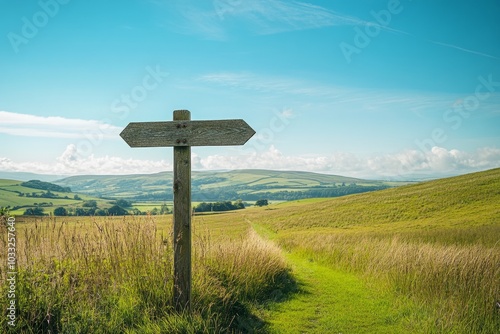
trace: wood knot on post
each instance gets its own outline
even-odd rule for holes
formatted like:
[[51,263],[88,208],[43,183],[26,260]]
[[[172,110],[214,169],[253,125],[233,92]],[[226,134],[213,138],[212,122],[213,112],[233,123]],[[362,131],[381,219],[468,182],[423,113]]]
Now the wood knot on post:
[[174,181],[173,188],[174,193],[177,193],[179,190],[180,185],[180,181],[181,180],[177,179]]

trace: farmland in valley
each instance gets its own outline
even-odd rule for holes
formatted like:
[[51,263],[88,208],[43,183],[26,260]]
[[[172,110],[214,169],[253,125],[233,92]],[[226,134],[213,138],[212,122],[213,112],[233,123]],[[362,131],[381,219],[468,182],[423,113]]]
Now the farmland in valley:
[[[115,205],[117,200],[124,200],[129,203],[120,203],[120,207],[132,214],[151,213],[155,214],[164,212],[162,206],[172,207],[172,172],[164,172],[155,174],[110,176],[101,175],[74,176],[50,182],[32,181],[25,182],[9,179],[0,179],[0,207],[10,207],[13,214],[22,214],[28,209],[37,209],[38,214],[54,214],[55,208],[62,207],[71,215],[106,215],[105,210]],[[192,198],[194,206],[201,202],[217,202],[243,200],[252,204],[259,199],[267,199],[274,202],[316,197],[335,197],[378,190],[403,185],[410,182],[379,181],[358,179],[340,176],[303,172],[259,170],[238,170],[226,172],[192,172]],[[45,179],[49,176],[30,174],[29,177]],[[43,184],[38,188],[32,188],[33,183]],[[89,207],[102,209],[89,211]],[[84,203],[89,201],[95,201],[92,205]],[[24,173],[19,175],[20,179],[25,177]],[[18,174],[10,173],[12,178]],[[53,191],[47,193],[49,187]]]
[[[341,176],[304,172],[260,170],[236,170],[223,172],[197,171],[192,171],[192,191],[193,201],[220,201],[241,199],[247,201],[253,201],[263,198],[274,200],[289,200],[316,197],[335,197],[350,194],[377,190],[406,184],[409,182],[380,181],[366,180]],[[115,176],[75,176],[56,181],[54,182],[62,186],[69,186],[74,191],[97,197],[102,196],[118,198],[123,198],[134,201],[168,201],[172,199],[172,172],[163,172],[155,174]]]

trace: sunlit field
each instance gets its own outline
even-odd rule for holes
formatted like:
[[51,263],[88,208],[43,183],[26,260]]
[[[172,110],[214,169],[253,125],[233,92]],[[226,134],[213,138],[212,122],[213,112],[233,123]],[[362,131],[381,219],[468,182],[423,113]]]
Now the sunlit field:
[[316,262],[338,269],[360,275],[368,282],[385,288],[415,302],[416,307],[408,317],[408,322],[417,321],[423,333],[497,333],[500,326],[500,310],[497,304],[500,299],[500,169],[372,193],[327,200],[309,201],[309,204],[291,203],[277,205],[266,212],[249,215],[248,219],[261,226],[263,233],[276,240],[281,247]]
[[[195,218],[193,237],[193,275],[192,312],[175,313],[172,306],[173,258],[171,230],[171,216],[149,216],[151,217],[66,218],[20,219],[16,222],[17,236],[17,284],[16,299],[18,312],[16,326],[9,331],[15,333],[159,333],[188,333],[195,332],[206,333],[251,331],[264,325],[261,320],[251,315],[251,309],[284,293],[292,283],[287,266],[278,249],[255,234],[247,223],[237,219],[229,226],[205,223],[203,217]],[[2,248],[6,249],[7,229],[2,223]],[[6,317],[2,317],[2,328],[9,328]],[[1,267],[2,283],[6,278],[6,269]],[[2,290],[2,305],[6,305],[6,292]],[[1,262],[6,263],[6,258],[2,257]]]

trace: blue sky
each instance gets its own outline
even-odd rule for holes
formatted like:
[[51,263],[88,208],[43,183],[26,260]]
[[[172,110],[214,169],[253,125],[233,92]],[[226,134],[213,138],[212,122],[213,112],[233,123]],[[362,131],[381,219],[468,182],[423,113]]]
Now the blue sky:
[[193,169],[202,170],[253,168],[300,170],[374,178],[449,175],[500,167],[500,3],[496,1],[378,1],[188,0],[112,1],[44,0],[29,2],[0,0],[0,171],[20,171],[59,175],[149,173],[172,169],[172,148],[131,148],[117,135],[129,122],[170,121],[174,109],[190,109],[193,120],[244,118],[258,133],[243,147],[193,147]]

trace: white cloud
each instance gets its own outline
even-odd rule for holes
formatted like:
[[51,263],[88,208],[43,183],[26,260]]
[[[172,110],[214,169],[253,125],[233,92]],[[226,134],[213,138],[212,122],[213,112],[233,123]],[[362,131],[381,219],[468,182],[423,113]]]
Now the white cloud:
[[494,148],[482,148],[474,152],[466,152],[453,149],[449,150],[439,147],[433,147],[431,151],[425,152],[414,150],[408,150],[392,154],[387,154],[367,157],[363,157],[348,153],[339,152],[326,156],[289,156],[282,154],[275,146],[270,146],[268,150],[261,152],[253,152],[237,156],[224,156],[216,155],[203,158],[195,155],[193,159],[194,168],[204,170],[257,168],[262,169],[289,170],[299,170],[368,178],[403,178],[415,175],[431,177],[435,175],[460,174],[493,168],[500,167],[500,149]]
[[[240,154],[200,156],[192,152],[192,170],[199,170],[268,169],[279,170],[292,170],[307,171],[364,178],[393,179],[407,179],[415,176],[424,177],[430,177],[461,174],[500,167],[500,149],[488,147],[479,149],[474,152],[466,152],[453,149],[449,150],[437,146],[426,152],[415,150],[406,150],[401,152],[365,157],[343,152],[337,152],[330,155],[285,155],[272,144],[268,149],[263,151],[241,149]],[[163,160],[159,161],[149,160],[129,159],[113,156],[98,157],[91,155],[84,157],[79,154],[75,144],[70,144],[53,163],[27,162],[15,162],[10,159],[0,157],[0,170],[60,175],[107,174],[123,174],[154,173],[173,169],[171,162]]]
[[0,133],[18,136],[54,138],[71,138],[69,139],[84,138],[119,138],[119,134],[122,129],[118,127],[108,124],[102,121],[60,117],[58,116],[51,116],[47,117],[28,114],[15,113],[4,111],[0,111]]
[[86,157],[81,156],[74,144],[70,144],[60,156],[56,158],[53,163],[42,163],[33,161],[29,162],[15,162],[7,158],[0,158],[0,170],[18,172],[27,172],[43,174],[62,175],[73,175],[96,174],[102,175],[111,174],[124,174],[153,173],[172,169],[172,164],[164,160],[156,161],[132,159],[125,159],[121,157],[111,156],[96,157],[93,154]]
[[239,156],[234,155],[230,156],[215,155],[206,157],[200,157],[196,155],[193,160],[194,164],[194,168],[205,170],[230,169],[243,169],[247,168],[285,170],[297,170],[321,172],[338,172],[351,173],[356,171],[356,168],[360,168],[360,163],[359,158],[351,154],[340,153],[329,156],[288,156],[279,151],[275,146],[271,145],[266,151],[245,153]]

